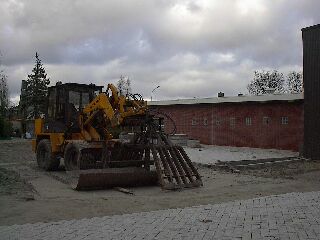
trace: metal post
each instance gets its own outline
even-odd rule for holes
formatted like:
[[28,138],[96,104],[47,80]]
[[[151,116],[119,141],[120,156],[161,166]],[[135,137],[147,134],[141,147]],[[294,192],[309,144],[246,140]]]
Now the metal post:
[[155,87],[151,92],[151,102],[152,100],[152,93],[157,89],[161,87],[159,86]]

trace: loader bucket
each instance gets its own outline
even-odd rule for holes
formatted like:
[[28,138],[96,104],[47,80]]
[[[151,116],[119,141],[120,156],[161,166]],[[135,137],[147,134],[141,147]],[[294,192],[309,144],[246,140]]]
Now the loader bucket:
[[105,189],[117,187],[130,187],[137,186],[156,185],[158,180],[156,171],[148,171],[143,168],[133,167],[125,167],[123,168],[115,168],[97,169],[93,169],[73,171],[68,172],[72,179],[71,185],[73,189],[78,190],[88,190]]
[[71,171],[69,172],[72,177],[72,187],[76,190],[84,190],[103,189],[117,187],[128,187],[159,184],[163,190],[178,190],[186,188],[193,188],[203,186],[200,174],[182,147],[172,143],[166,134],[158,130],[151,123],[146,131],[136,134],[134,141],[127,143],[117,143],[113,145],[113,148],[109,148],[110,154],[104,148],[100,149],[101,155],[99,159],[94,165],[90,164],[91,159],[95,159],[94,154],[98,152],[97,148],[91,147],[87,144],[80,150],[81,154],[75,155],[77,158],[78,165],[81,170]]

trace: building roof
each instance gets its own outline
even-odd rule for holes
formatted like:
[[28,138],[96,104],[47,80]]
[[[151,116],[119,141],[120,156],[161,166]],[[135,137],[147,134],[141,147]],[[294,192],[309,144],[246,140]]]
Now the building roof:
[[83,88],[87,89],[90,88],[96,90],[103,90],[101,89],[105,86],[99,86],[91,83],[89,84],[72,83],[67,83],[57,82],[56,85],[51,86],[48,88],[66,88],[70,89]]
[[309,26],[301,29],[302,31],[306,31],[314,29],[320,29],[320,24],[316,24],[316,25]]
[[204,98],[182,99],[173,100],[155,101],[148,102],[149,107],[150,106],[155,106],[174,105],[178,105],[201,104],[210,104],[227,103],[231,103],[254,102],[258,102],[281,101],[296,101],[303,100],[304,98],[303,93],[298,93],[296,94],[276,94],[254,95],[249,95],[222,97]]

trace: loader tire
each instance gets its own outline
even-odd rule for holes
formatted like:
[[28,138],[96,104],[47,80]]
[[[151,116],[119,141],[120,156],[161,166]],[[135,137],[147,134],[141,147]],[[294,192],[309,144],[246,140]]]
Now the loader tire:
[[80,165],[81,151],[79,145],[75,143],[70,143],[66,146],[64,154],[64,162],[66,171],[80,170]]
[[36,153],[37,159],[37,163],[40,168],[45,170],[48,171],[53,171],[58,169],[60,164],[60,160],[56,155],[52,153],[50,140],[46,139],[43,139],[38,143],[37,148],[37,155]]

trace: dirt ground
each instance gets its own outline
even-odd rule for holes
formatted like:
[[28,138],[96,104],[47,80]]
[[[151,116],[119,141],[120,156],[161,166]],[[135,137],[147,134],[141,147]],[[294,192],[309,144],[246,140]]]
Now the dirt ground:
[[199,172],[203,177],[204,187],[179,191],[163,191],[158,186],[130,188],[132,195],[113,190],[105,190],[80,192],[72,190],[68,183],[68,178],[62,166],[59,172],[45,172],[37,168],[34,154],[31,150],[31,141],[18,139],[9,141],[0,141],[0,225],[8,225],[39,222],[45,222],[78,218],[87,218],[97,216],[120,214],[190,206],[216,203],[291,192],[320,191],[320,161],[299,163],[279,168],[270,167],[265,169],[241,171],[241,173],[235,174],[217,171],[206,167],[199,167]]

